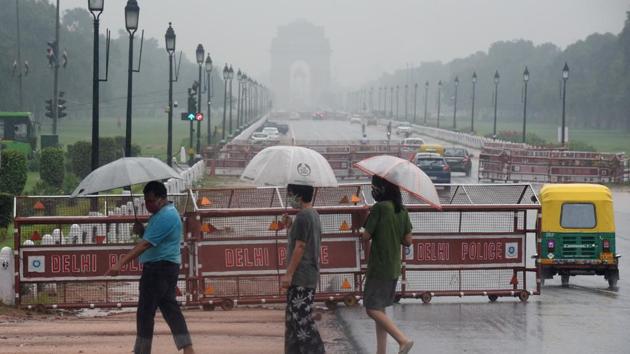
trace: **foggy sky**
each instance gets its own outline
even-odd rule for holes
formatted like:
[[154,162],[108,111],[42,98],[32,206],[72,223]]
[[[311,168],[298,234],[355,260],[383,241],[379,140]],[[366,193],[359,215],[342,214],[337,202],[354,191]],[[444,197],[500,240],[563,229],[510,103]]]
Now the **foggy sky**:
[[[630,7],[630,0],[354,0],[138,0],[140,11],[140,29],[145,29],[145,36],[157,38],[162,46],[168,22],[172,22],[177,35],[177,51],[182,50],[187,57],[193,59],[197,43],[202,43],[219,66],[227,59],[235,68],[240,67],[255,77],[267,78],[270,66],[270,45],[278,27],[302,18],[324,28],[332,49],[331,58],[333,81],[343,85],[357,85],[379,76],[383,72],[390,72],[408,65],[437,60],[447,62],[455,58],[464,57],[480,50],[486,51],[491,43],[501,40],[528,39],[537,44],[551,42],[562,48],[595,32],[619,34]],[[105,0],[105,8],[101,18],[101,31],[109,26],[115,36],[124,25],[124,7],[127,0]],[[77,7],[87,8],[87,0],[61,0],[62,9]]]

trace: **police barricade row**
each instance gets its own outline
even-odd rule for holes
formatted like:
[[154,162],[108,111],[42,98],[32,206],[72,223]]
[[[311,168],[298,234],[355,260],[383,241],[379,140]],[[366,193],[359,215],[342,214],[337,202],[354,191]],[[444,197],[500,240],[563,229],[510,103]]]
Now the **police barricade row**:
[[[452,185],[449,196],[442,196],[443,211],[436,211],[408,194],[402,194],[413,225],[413,245],[403,253],[403,268],[397,296],[429,300],[435,296],[487,295],[492,299],[501,296],[515,296],[525,300],[530,294],[540,294],[538,273],[528,261],[530,253],[536,253],[536,222],[540,207],[532,201],[534,193],[529,185]],[[296,210],[286,208],[286,191],[280,187],[192,190],[186,195],[169,195],[182,215],[185,230],[182,242],[183,262],[178,288],[178,298],[181,303],[211,309],[218,305],[227,310],[237,304],[285,302],[285,296],[279,285],[287,260],[287,230],[281,219],[283,213],[295,214]],[[46,199],[39,197],[20,198],[15,223],[16,304],[25,307],[43,306],[56,308],[123,307],[136,305],[141,264],[130,263],[118,277],[104,277],[106,270],[138,241],[129,231],[135,216],[115,214],[119,199],[108,196],[95,196],[90,198],[58,198],[56,205],[74,204],[74,209],[59,208],[45,215],[25,211],[26,206]],[[316,298],[333,308],[339,301],[352,306],[361,298],[370,245],[360,240],[358,229],[365,223],[372,202],[369,184],[343,184],[336,188],[317,188],[313,200],[322,222],[321,271]],[[98,206],[103,215],[83,213],[91,207]],[[149,218],[144,210],[136,217],[143,222]],[[49,233],[56,235],[50,239],[36,236]],[[90,227],[95,232],[88,236]]]
[[480,155],[479,180],[494,180],[510,181],[571,183],[575,182],[612,183],[624,181],[623,168],[626,160],[624,154],[553,150],[528,146],[524,144],[490,143],[484,147]]

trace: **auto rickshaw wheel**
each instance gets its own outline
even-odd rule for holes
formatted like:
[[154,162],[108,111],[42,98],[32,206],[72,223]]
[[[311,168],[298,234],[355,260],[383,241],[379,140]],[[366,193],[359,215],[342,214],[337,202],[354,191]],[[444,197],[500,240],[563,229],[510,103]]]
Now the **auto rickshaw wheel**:
[[346,307],[353,307],[357,305],[358,301],[355,295],[346,295],[343,300],[344,303]]
[[335,310],[337,307],[337,302],[333,300],[326,300],[325,302],[325,306],[330,310]]
[[616,288],[617,286],[617,279],[615,278],[609,278],[608,280],[609,288],[612,289]]
[[529,292],[524,290],[519,293],[518,297],[521,302],[527,302],[529,297]]
[[498,296],[496,295],[488,295],[488,298],[490,302],[496,302],[498,298]]
[[230,299],[224,299],[221,303],[220,305],[221,309],[225,311],[229,311],[233,309],[234,307],[234,302]]
[[424,292],[420,297],[420,298],[424,304],[428,304],[432,300],[432,296],[431,293],[427,292]]
[[568,287],[569,285],[569,280],[570,276],[567,274],[562,274],[561,277],[561,283],[562,287]]

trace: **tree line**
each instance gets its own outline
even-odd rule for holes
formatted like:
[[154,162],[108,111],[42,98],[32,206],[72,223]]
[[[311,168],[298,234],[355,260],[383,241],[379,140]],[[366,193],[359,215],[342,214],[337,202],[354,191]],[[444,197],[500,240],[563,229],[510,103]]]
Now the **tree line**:
[[456,59],[447,63],[437,62],[423,62],[419,66],[385,74],[367,86],[373,90],[373,99],[376,106],[378,87],[399,85],[402,98],[404,84],[409,85],[410,106],[413,107],[413,87],[418,82],[418,116],[423,117],[424,94],[425,82],[429,82],[429,100],[427,107],[435,116],[437,96],[437,83],[441,80],[443,84],[441,97],[442,115],[451,115],[455,86],[455,77],[459,78],[458,97],[458,115],[464,121],[462,113],[470,113],[472,102],[472,74],[477,73],[475,115],[481,119],[488,119],[493,115],[494,104],[493,100],[495,85],[493,79],[496,71],[500,75],[497,105],[501,120],[521,120],[523,112],[523,73],[526,66],[529,72],[527,99],[527,111],[528,121],[548,122],[559,122],[561,117],[562,89],[562,71],[565,61],[570,69],[567,87],[566,115],[568,124],[576,128],[619,129],[630,131],[630,11],[627,16],[623,30],[618,34],[593,34],[562,49],[551,43],[536,45],[526,40],[502,41],[493,43],[487,52],[480,51],[463,58]]

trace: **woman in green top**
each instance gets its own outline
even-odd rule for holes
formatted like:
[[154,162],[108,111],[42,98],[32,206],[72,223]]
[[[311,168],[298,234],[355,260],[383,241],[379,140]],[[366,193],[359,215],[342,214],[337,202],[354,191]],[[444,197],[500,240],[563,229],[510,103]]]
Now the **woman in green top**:
[[385,354],[387,334],[391,335],[400,345],[399,354],[407,354],[413,345],[413,341],[408,338],[385,313],[385,308],[392,305],[394,301],[397,283],[401,267],[401,244],[407,246],[411,245],[411,224],[408,213],[402,204],[402,199],[399,187],[377,176],[372,176],[372,195],[376,203],[372,207],[362,235],[363,240],[371,240],[371,246],[369,255],[363,301],[367,314],[376,322],[377,354]]

